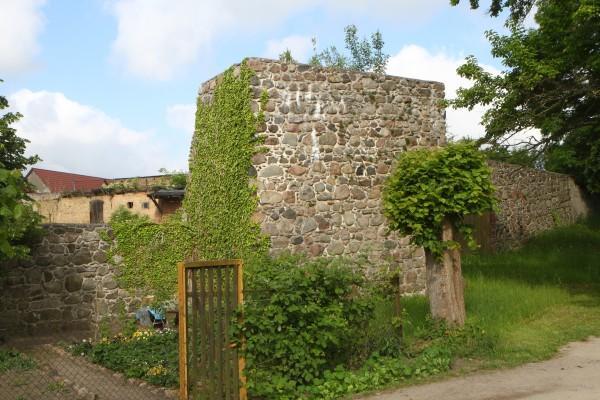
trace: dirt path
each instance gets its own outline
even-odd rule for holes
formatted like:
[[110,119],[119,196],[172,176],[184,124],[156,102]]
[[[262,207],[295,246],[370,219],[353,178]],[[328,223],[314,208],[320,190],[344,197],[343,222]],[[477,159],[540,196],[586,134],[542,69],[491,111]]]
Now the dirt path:
[[556,358],[543,362],[527,364],[513,369],[494,372],[477,374],[461,378],[456,378],[445,381],[402,389],[392,392],[368,397],[364,400],[428,400],[433,399],[456,400],[515,400],[519,399],[536,400],[600,400],[600,338],[595,338],[585,342],[573,343],[562,349]]
[[161,389],[136,380],[126,380],[120,375],[91,363],[82,357],[73,356],[69,354],[60,347],[53,344],[55,340],[41,338],[30,342],[26,340],[11,343],[13,347],[17,349],[35,361],[35,368],[25,371],[11,371],[0,375],[0,400],[15,400],[46,399],[66,400],[77,399],[111,400],[167,400],[174,397],[171,392],[169,396]]
[[83,358],[71,356],[58,347],[51,345],[42,345],[29,352],[35,358],[41,360],[50,365],[53,370],[62,378],[72,382],[74,388],[79,387],[78,393],[83,387],[87,393],[96,394],[96,398],[100,400],[121,400],[125,399],[138,400],[166,400],[167,398],[163,392],[152,391],[147,387],[141,387],[136,384],[129,383],[122,378],[118,378],[110,371],[92,364]]

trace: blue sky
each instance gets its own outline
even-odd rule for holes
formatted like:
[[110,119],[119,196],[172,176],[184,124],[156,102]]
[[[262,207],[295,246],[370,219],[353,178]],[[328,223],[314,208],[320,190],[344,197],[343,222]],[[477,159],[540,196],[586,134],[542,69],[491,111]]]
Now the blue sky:
[[[467,55],[473,54],[492,71],[500,70],[500,65],[490,57],[484,31],[488,29],[502,30],[503,19],[488,18],[484,10],[470,10],[466,4],[451,8],[448,0],[294,0],[216,1],[180,0],[0,0],[0,78],[4,80],[0,92],[8,97],[13,108],[25,116],[17,125],[20,134],[31,141],[29,149],[44,158],[39,167],[110,177],[156,174],[160,167],[185,170],[192,132],[195,97],[201,83],[247,56],[274,57],[287,46],[303,62],[311,55],[310,38],[316,36],[320,48],[333,44],[343,48],[343,27],[349,24],[357,25],[362,36],[380,29],[391,57],[387,73],[445,82],[450,97],[459,85],[469,84],[455,75],[455,69]],[[479,136],[483,130],[478,124],[482,109],[471,112],[448,110],[448,132],[456,136]]]

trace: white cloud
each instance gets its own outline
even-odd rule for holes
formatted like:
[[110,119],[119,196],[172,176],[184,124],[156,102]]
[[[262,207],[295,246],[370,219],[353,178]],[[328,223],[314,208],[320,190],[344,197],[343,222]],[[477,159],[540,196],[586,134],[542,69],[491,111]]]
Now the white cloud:
[[[391,57],[387,69],[388,74],[420,79],[439,81],[445,83],[446,98],[452,98],[456,96],[456,90],[460,87],[467,87],[471,85],[470,81],[459,76],[456,72],[457,67],[464,63],[464,55],[450,56],[442,51],[432,54],[425,48],[415,45],[407,45],[401,49],[399,53]],[[447,134],[459,138],[467,136],[474,138],[483,137],[484,129],[479,122],[485,110],[482,106],[477,106],[471,111],[464,109],[455,110],[451,108],[447,108]],[[500,73],[494,67],[483,65],[486,70],[495,73]]]
[[[272,29],[273,25],[270,21],[278,21],[282,24],[296,13],[310,9],[326,12],[350,14],[366,14],[382,17],[392,18],[396,21],[406,23],[432,13],[444,4],[444,0],[380,0],[375,8],[369,0],[298,0],[294,1],[266,0],[247,1],[243,0],[226,0],[202,2],[197,0],[112,0],[107,4],[117,20],[117,36],[112,46],[112,53],[115,60],[129,72],[137,76],[148,79],[167,80],[186,67],[199,60],[203,52],[209,49],[215,38],[221,35],[237,35]],[[252,55],[243,53],[240,58]]]
[[191,139],[194,129],[196,106],[193,104],[176,104],[167,107],[166,114],[167,123],[173,128],[185,132]]
[[93,107],[81,104],[68,98],[63,93],[42,91],[35,92],[24,89],[9,96],[11,108],[22,113],[24,117],[14,125],[20,136],[30,140],[27,152],[38,154],[43,160],[40,166],[64,171],[109,177],[155,174],[160,167],[166,166],[172,169],[180,166],[168,160],[163,151],[164,146],[160,145],[150,132],[137,131],[126,127],[118,120]]
[[227,24],[228,17],[220,8],[218,2],[210,2],[211,6],[205,7],[206,3],[195,0],[179,0],[175,2],[168,0],[118,0],[112,8],[118,22],[118,35],[112,46],[113,55],[133,74],[146,78],[163,80],[171,78],[180,67],[193,63],[197,58],[199,51],[210,42],[215,32],[216,25],[220,22]]
[[538,6],[536,5],[535,4],[527,15],[523,22],[523,26],[528,29],[535,29],[539,28],[539,25],[535,19],[535,16],[538,10]]
[[288,36],[281,39],[275,39],[267,41],[267,47],[265,53],[266,57],[276,59],[278,58],[280,54],[288,49],[291,51],[293,58],[301,62],[305,62],[308,60],[312,50],[312,46],[311,37],[305,36],[291,35],[293,36]]
[[41,9],[46,0],[3,0],[0,9],[0,73],[4,74],[18,72],[31,67],[35,57],[39,51],[38,36],[44,25],[44,20]]

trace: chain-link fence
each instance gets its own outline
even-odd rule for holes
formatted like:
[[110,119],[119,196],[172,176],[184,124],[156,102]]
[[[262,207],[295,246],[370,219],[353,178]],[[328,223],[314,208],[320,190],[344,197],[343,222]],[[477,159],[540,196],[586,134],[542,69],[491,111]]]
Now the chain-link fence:
[[133,330],[129,335],[125,334],[93,341],[83,333],[62,334],[50,332],[43,332],[49,336],[39,337],[23,337],[13,336],[0,338],[0,400],[77,399],[114,400],[163,400],[177,398],[177,333],[168,329]]

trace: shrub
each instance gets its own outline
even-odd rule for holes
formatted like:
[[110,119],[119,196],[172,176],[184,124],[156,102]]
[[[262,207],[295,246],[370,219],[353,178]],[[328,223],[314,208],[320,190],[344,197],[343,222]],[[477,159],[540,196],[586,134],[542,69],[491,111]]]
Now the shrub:
[[245,337],[246,372],[249,392],[252,396],[260,398],[293,398],[298,387],[311,384],[323,376],[324,371],[340,364],[346,364],[350,361],[354,346],[361,341],[362,333],[372,315],[372,307],[364,291],[365,281],[360,267],[341,260],[322,259],[309,261],[298,257],[285,256],[275,259],[263,258],[250,262],[246,270],[244,318],[235,331]]

